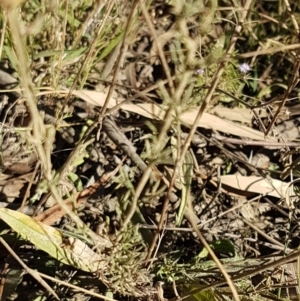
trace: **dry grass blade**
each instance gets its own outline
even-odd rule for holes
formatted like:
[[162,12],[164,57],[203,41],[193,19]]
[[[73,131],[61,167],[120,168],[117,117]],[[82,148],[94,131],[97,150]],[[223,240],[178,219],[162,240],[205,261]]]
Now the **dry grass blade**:
[[90,290],[85,289],[78,286],[73,285],[65,281],[62,281],[58,279],[42,273],[39,273],[41,276],[42,277],[49,280],[55,282],[53,283],[58,283],[63,286],[71,288],[84,293],[90,296],[92,296],[98,298],[102,300],[111,301],[119,301],[119,300],[111,298],[108,298],[110,297],[95,293]]
[[261,55],[272,54],[279,52],[283,52],[289,50],[295,50],[300,48],[300,43],[296,43],[298,44],[284,45],[280,47],[272,47],[268,49],[266,49],[250,52],[237,55],[237,58],[249,58],[259,56]]

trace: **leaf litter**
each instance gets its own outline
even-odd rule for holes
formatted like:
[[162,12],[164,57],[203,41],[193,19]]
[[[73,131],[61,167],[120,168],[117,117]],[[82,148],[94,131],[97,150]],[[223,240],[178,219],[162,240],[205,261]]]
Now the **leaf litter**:
[[[217,94],[215,98],[215,106],[203,114],[197,125],[198,129],[193,138],[190,150],[191,161],[185,160],[172,188],[165,229],[172,229],[176,222],[188,235],[182,235],[179,229],[167,230],[153,260],[152,275],[144,269],[149,237],[150,227],[159,223],[167,190],[171,180],[176,160],[188,132],[196,118],[200,104],[193,104],[188,108],[179,106],[173,112],[174,123],[166,135],[176,135],[176,140],[166,137],[164,145],[170,147],[169,141],[176,141],[177,151],[164,149],[158,154],[150,152],[157,143],[157,134],[169,108],[168,101],[162,101],[164,93],[158,88],[128,102],[129,94],[137,92],[127,88],[129,83],[135,89],[140,89],[161,79],[159,52],[153,45],[151,33],[141,26],[140,31],[141,38],[124,50],[127,54],[117,82],[125,86],[116,86],[113,97],[108,102],[109,111],[114,117],[116,132],[122,132],[130,144],[130,148],[126,148],[123,142],[116,140],[111,141],[105,130],[98,131],[96,140],[83,151],[90,152],[88,157],[77,155],[83,159],[81,163],[68,169],[68,177],[58,180],[59,191],[66,204],[100,235],[105,235],[114,247],[108,244],[107,249],[95,248],[86,237],[64,236],[62,229],[71,227],[71,232],[78,230],[58,204],[46,210],[48,195],[47,187],[43,187],[42,171],[32,180],[29,176],[38,160],[27,139],[31,124],[26,123],[26,111],[15,109],[2,119],[10,128],[25,129],[25,134],[11,130],[9,135],[3,136],[3,168],[2,193],[6,197],[4,206],[18,205],[23,195],[19,192],[32,185],[31,196],[38,190],[37,198],[26,201],[26,205],[40,208],[35,218],[6,208],[0,209],[0,215],[15,232],[54,258],[86,272],[95,272],[104,285],[102,292],[113,292],[119,296],[134,296],[139,298],[147,294],[153,297],[158,290],[163,301],[164,293],[153,285],[156,280],[166,280],[166,293],[169,299],[174,295],[177,283],[182,295],[188,288],[179,286],[184,279],[193,278],[201,270],[209,270],[210,260],[204,257],[197,261],[203,249],[189,227],[186,217],[194,213],[182,210],[184,203],[180,198],[189,198],[206,239],[214,247],[224,261],[234,253],[238,253],[241,258],[270,254],[275,250],[290,250],[297,247],[298,228],[295,223],[295,219],[287,217],[292,210],[295,216],[300,213],[288,201],[298,199],[291,179],[282,179],[276,169],[284,167],[291,172],[292,163],[285,160],[286,151],[273,151],[269,148],[243,146],[242,141],[252,140],[275,144],[281,139],[286,142],[296,141],[299,136],[297,120],[278,119],[274,133],[266,137],[262,128],[267,127],[273,112],[265,110],[253,118],[258,109],[239,108],[236,103],[221,108],[222,98]],[[77,147],[75,142],[85,135],[86,122],[96,121],[98,108],[103,107],[108,93],[88,89],[94,85],[98,87],[107,85],[90,76],[86,85],[73,89],[64,81],[59,89],[45,89],[39,93],[39,107],[46,111],[44,122],[49,126],[54,123],[58,128],[51,162],[58,173],[67,160],[71,150]],[[179,32],[185,29],[185,24],[175,21],[181,8],[174,6],[172,18],[163,19],[156,15],[154,19],[161,33],[158,38],[161,45],[170,50],[169,69],[174,64],[178,67],[171,71],[177,76],[183,65],[182,44],[190,42],[193,46],[190,35],[195,35],[194,28],[201,30],[215,12],[212,5],[206,19],[202,11],[203,24],[197,27],[198,17],[189,14],[190,1],[185,9],[190,23],[186,40],[176,44],[176,38],[172,35],[175,22]],[[191,66],[196,65],[198,79],[207,76],[202,86],[210,86],[210,76],[218,70],[213,66],[222,63],[221,42],[226,27],[213,23],[209,36],[203,31],[203,59],[190,61]],[[152,177],[144,188],[128,231],[122,232],[122,223],[130,210],[132,197],[136,192],[138,180],[150,164]],[[112,79],[110,72],[113,68],[121,48],[120,43],[110,57],[109,52],[115,45],[109,44],[109,49],[99,49],[100,57],[108,56],[105,72],[108,82]],[[74,99],[66,113],[66,119],[56,124],[56,104],[66,97],[71,92]],[[102,186],[97,181],[83,188],[84,184],[111,172],[124,159],[120,173]],[[46,70],[37,81],[48,87],[49,69],[42,50],[38,55],[44,58],[37,65]],[[182,97],[194,98],[193,90],[200,94],[195,98],[202,99],[201,88],[192,85],[188,84]],[[243,76],[245,81],[252,68],[243,62],[243,74],[232,74],[232,68],[225,71],[235,79]],[[282,236],[290,236],[286,227],[288,223],[294,226],[291,241],[284,246]],[[233,145],[228,142],[214,139],[220,133],[226,138],[238,138],[241,142]],[[61,61],[66,76],[74,81],[72,66]],[[219,83],[234,93],[240,89],[231,81]],[[256,154],[270,158],[266,165],[254,163]],[[188,181],[183,175],[192,165],[194,169]],[[9,75],[4,81],[9,85],[16,83]],[[189,262],[189,269],[178,268],[182,262]],[[208,272],[209,277],[217,281],[221,276]],[[85,47],[80,47],[80,56],[85,56]],[[98,10],[94,6],[88,18]],[[138,231],[140,224],[149,228]],[[277,204],[278,199],[287,201],[282,204]],[[187,55],[191,54],[193,47],[189,47]],[[290,150],[291,155],[297,156],[297,152]],[[81,22],[73,22],[70,26],[75,26]],[[120,20],[116,20],[112,26],[116,26]],[[219,40],[215,45],[212,38]],[[135,156],[140,163],[136,165]]]

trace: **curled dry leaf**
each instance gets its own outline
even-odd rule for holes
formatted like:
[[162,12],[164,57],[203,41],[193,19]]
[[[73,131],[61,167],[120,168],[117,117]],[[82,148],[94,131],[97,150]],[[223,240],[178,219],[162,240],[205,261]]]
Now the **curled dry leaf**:
[[290,187],[290,183],[287,183],[280,180],[268,178],[269,179],[256,176],[243,176],[236,174],[238,175],[227,175],[221,176],[222,187],[230,191],[230,187],[244,192],[249,192],[272,196],[279,198],[285,198],[289,192]]

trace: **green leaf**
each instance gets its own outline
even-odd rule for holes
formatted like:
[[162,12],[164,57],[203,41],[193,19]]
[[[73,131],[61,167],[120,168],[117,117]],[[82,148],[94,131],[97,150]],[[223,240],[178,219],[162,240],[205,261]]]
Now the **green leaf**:
[[68,54],[64,57],[63,61],[66,62],[74,61],[74,59],[77,59],[86,51],[87,47],[81,47],[81,48],[74,50],[65,51],[65,54]]
[[25,273],[24,269],[16,268],[10,268],[6,274],[6,281],[4,281],[4,284],[2,288],[1,300],[10,300],[8,299],[14,292],[15,294],[18,285],[22,282],[23,278],[23,276]]
[[214,252],[219,253],[225,254],[231,256],[235,256],[236,254],[234,246],[229,240],[215,240],[217,241],[213,241],[210,245]]
[[203,248],[200,253],[195,257],[198,259],[205,259],[209,254],[206,248]]
[[38,248],[46,252],[51,256],[64,263],[70,265],[87,272],[94,272],[99,269],[99,261],[103,262],[103,258],[92,250],[83,242],[73,237],[63,238],[62,232],[57,229],[42,223],[22,213],[4,208],[0,208],[0,217],[5,222],[24,239],[28,240]]
[[266,95],[271,93],[275,91],[277,89],[279,89],[277,87],[283,88],[285,91],[287,88],[288,87],[284,84],[277,83],[279,84],[275,84],[268,86],[260,91],[258,95],[259,100],[260,99]]
[[83,189],[83,185],[81,180],[79,176],[76,174],[72,172],[71,171],[68,175],[68,179],[73,183],[77,191],[82,191]]
[[123,37],[124,33],[124,31],[121,32],[121,33],[111,40],[109,44],[107,46],[101,53],[99,57],[99,61],[103,60],[106,56],[110,54],[115,47],[119,44]]
[[[229,240],[216,240],[209,244],[212,249],[215,253],[228,255],[228,256],[232,257],[236,256],[236,254],[234,246]],[[200,253],[195,257],[198,259],[203,259],[207,257],[208,256],[208,252],[206,248],[203,248]]]
[[[192,296],[188,298],[188,301],[196,301],[194,300],[201,301],[214,301],[216,300],[214,291],[212,290],[203,290],[196,293],[192,294]],[[192,285],[187,285],[185,289],[184,288],[185,293],[189,293],[200,288],[200,286]]]
[[217,300],[215,298],[215,294],[213,290],[204,290],[206,291],[201,291],[195,294],[193,294],[193,297],[198,301],[213,301]]
[[3,48],[13,68],[13,69],[18,70],[18,65],[15,53],[13,49],[11,47],[7,46],[3,46]]

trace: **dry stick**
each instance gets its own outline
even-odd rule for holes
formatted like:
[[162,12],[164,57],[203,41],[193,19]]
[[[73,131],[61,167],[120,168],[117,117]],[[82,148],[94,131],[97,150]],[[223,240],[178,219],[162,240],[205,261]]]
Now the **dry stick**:
[[41,284],[48,292],[54,296],[56,300],[60,300],[60,299],[56,293],[53,290],[41,277],[38,272],[28,267],[18,256],[6,242],[2,237],[0,237],[0,241],[2,244],[15,259],[28,273],[29,274]]
[[266,49],[260,50],[255,51],[237,55],[236,54],[235,58],[247,58],[255,56],[270,54],[276,53],[277,52],[281,52],[289,50],[299,49],[300,47],[300,43],[296,43],[298,44],[285,45],[280,47],[274,47]]
[[287,251],[292,251],[292,249],[286,247],[286,246],[275,239],[266,234],[266,233],[257,227],[252,223],[247,220],[247,219],[237,216],[237,219],[242,219],[244,223],[245,223],[255,231],[259,234],[264,237],[269,241],[274,244],[282,248]]
[[[194,230],[190,228],[173,227],[164,227],[163,230],[166,231],[171,231],[188,232],[193,232]],[[147,229],[156,230],[158,229],[157,225],[153,224],[155,225],[143,224],[138,224],[138,227],[142,229]]]
[[188,199],[187,202],[187,206],[190,207],[191,214],[192,215],[187,217],[189,221],[201,242],[206,249],[210,255],[212,259],[216,264],[216,265],[220,270],[224,277],[227,283],[228,284],[233,295],[234,300],[238,301],[239,300],[240,300],[238,293],[234,284],[228,273],[221,262],[205,239],[197,227],[195,215],[193,211],[193,207],[190,199]]
[[[222,93],[236,101],[242,104],[248,108],[252,110],[259,108],[264,107],[267,105],[272,104],[283,97],[284,96],[278,95],[273,98],[272,99],[267,101],[268,102],[263,102],[259,104],[254,105],[254,106],[240,99],[227,91],[224,90],[219,88],[216,88],[216,91]],[[257,99],[253,98],[251,98],[257,101],[258,101]]]
[[204,221],[197,225],[198,228],[201,228],[208,223],[209,223],[217,219],[218,219],[223,216],[226,215],[231,212],[236,210],[241,207],[242,207],[246,204],[250,204],[255,201],[259,200],[262,196],[260,195],[255,197],[250,200],[246,200],[242,202],[242,203],[231,208],[221,213],[216,216],[212,217],[209,219]]
[[[249,204],[255,201],[256,201],[262,197],[261,195],[255,197],[250,200],[246,200],[242,202],[242,203],[231,208],[209,219],[197,224],[197,228],[201,228],[208,223],[209,223],[231,212],[236,210],[241,207],[242,207],[246,204]],[[176,231],[189,232],[194,231],[194,230],[190,228],[170,227],[164,227],[163,230],[172,231]],[[158,229],[158,226],[156,225],[147,225],[139,224],[140,229],[141,228],[152,229]]]
[[7,21],[7,17],[5,13],[3,15],[2,25],[3,23],[1,31],[0,47],[0,60],[1,60],[3,49],[4,42],[6,29]]
[[84,293],[94,297],[108,301],[118,301],[118,300],[104,296],[105,295],[98,294],[90,290],[87,290],[78,286],[73,285],[64,281],[58,279],[47,275],[42,273],[39,273],[40,276],[54,282],[62,285]]
[[29,197],[31,188],[33,184],[35,177],[40,166],[40,163],[38,162],[35,167],[30,178],[30,180],[28,184],[22,201],[21,205],[19,209],[19,212],[23,212],[23,211],[26,201]]
[[[80,29],[77,31],[76,36],[73,42],[72,43],[71,49],[78,49],[78,45],[81,39],[85,32],[87,32],[88,27],[90,27],[95,19],[95,16],[99,14],[99,13],[106,4],[107,4],[106,1],[96,1],[95,6],[93,9],[81,24]],[[105,16],[105,17],[101,20],[105,26],[107,17]],[[110,14],[110,10],[109,8],[106,12],[106,13],[109,18]],[[99,19],[98,23],[100,21]],[[111,1],[110,4],[111,6]],[[99,35],[99,30],[98,33]],[[102,23],[101,24],[102,27]]]
[[112,119],[106,116],[103,120],[102,126],[104,131],[112,141],[124,151],[131,159],[137,166],[141,171],[145,171],[147,168],[147,166],[142,159],[138,156],[134,147],[130,141],[127,138],[120,130]]
[[2,264],[2,269],[0,273],[0,279],[1,277],[0,284],[0,296],[2,299],[3,295],[4,289],[5,288],[5,284],[7,280],[6,279],[6,275],[8,274],[9,270],[9,263],[6,262],[3,266]]
[[[255,145],[262,146],[267,148],[269,147],[273,149],[285,147],[298,147],[300,143],[292,142],[286,142],[282,138],[283,142],[273,142],[259,141],[247,140],[232,138],[225,137],[218,134],[212,134],[212,137],[225,143],[239,144],[246,145]],[[230,97],[236,101],[251,109],[254,115],[259,122],[264,132],[265,132],[265,128],[259,117],[254,109],[258,108],[263,107],[271,103],[275,102],[278,97],[278,96],[268,102],[253,106],[241,100],[230,93],[219,88],[216,88],[216,91],[220,92]],[[291,110],[295,111],[293,112],[288,115],[292,116],[296,114],[299,110],[300,109],[295,106],[287,108]]]
[[[288,30],[290,33],[294,35],[294,31],[293,33],[292,30],[285,24],[287,23],[284,23],[275,19],[274,18],[263,13],[259,13],[258,11],[258,16],[259,16],[273,22],[274,23],[280,26],[284,29]],[[264,45],[260,42],[260,43],[262,46]]]
[[[61,41],[59,41],[59,44],[57,48],[57,43],[56,45],[57,49],[58,47],[59,54],[56,66],[53,64],[52,66],[54,67],[50,72],[52,73],[56,72],[56,75],[53,80],[53,86],[56,87],[57,87],[58,83],[57,84],[57,79],[59,79],[62,69],[63,71],[62,63],[64,55],[66,35],[68,21],[68,17],[69,1],[66,1],[65,6],[65,11],[64,18],[62,24],[62,28]],[[75,80],[75,82],[79,75],[77,73]],[[56,20],[54,21],[58,22],[59,21],[55,18]],[[63,108],[62,107],[61,112],[63,112]],[[56,13],[59,14],[58,10]],[[53,25],[57,28],[55,25],[57,24]],[[54,68],[55,68],[55,70],[53,70]],[[76,48],[71,48],[74,49]]]

